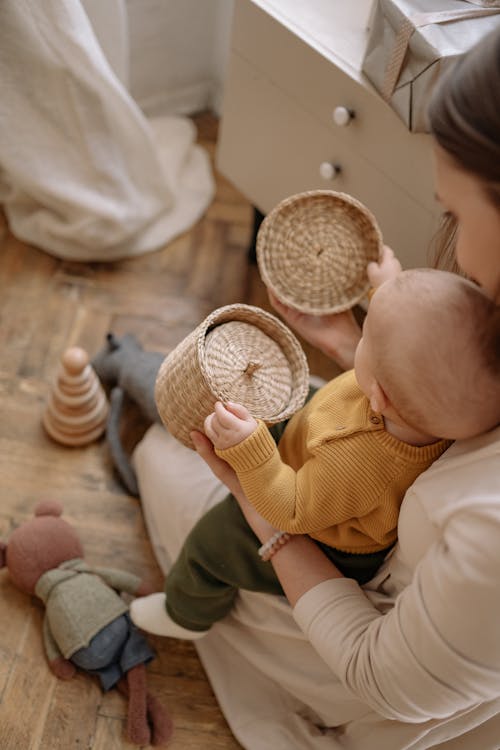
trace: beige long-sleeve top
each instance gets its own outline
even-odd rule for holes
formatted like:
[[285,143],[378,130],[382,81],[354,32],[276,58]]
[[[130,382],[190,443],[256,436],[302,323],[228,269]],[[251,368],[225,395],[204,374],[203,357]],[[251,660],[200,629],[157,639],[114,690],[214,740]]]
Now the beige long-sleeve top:
[[[375,579],[364,587],[342,580],[315,587],[300,599],[293,611],[284,598],[242,590],[231,613],[196,644],[226,718],[241,745],[248,750],[267,748],[293,750],[438,750],[497,750],[500,746],[500,565],[500,428],[485,436],[454,445],[414,482],[402,503],[398,527],[399,540]],[[197,454],[183,445],[157,424],[152,426],[135,451],[142,503],[155,553],[165,573],[178,554],[184,539],[201,514],[228,494]]]

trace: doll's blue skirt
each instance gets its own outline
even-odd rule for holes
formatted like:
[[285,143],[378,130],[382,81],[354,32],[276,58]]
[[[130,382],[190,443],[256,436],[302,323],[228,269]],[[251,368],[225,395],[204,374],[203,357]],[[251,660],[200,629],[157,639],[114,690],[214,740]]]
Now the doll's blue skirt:
[[144,637],[133,624],[128,614],[126,613],[111,622],[94,636],[87,647],[78,650],[71,657],[71,661],[80,668],[99,677],[102,687],[106,691],[112,688],[130,669],[139,664],[151,661],[155,654]]

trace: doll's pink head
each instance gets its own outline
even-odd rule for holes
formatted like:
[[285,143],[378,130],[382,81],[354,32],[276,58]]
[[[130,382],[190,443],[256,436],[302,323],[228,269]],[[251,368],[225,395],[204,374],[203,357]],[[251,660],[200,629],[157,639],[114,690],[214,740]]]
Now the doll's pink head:
[[83,557],[83,547],[74,529],[66,522],[61,519],[62,507],[59,503],[51,501],[42,501],[35,507],[35,517],[16,528],[7,542],[0,545],[0,567],[7,567],[13,582],[18,588],[26,593],[32,594],[39,579],[44,573],[59,566],[63,562]]

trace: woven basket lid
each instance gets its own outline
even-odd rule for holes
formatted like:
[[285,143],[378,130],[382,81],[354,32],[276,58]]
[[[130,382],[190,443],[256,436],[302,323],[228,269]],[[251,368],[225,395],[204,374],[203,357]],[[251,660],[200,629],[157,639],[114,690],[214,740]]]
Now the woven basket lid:
[[287,419],[303,405],[308,392],[309,376],[306,358],[298,341],[290,330],[275,316],[259,308],[242,304],[236,304],[219,308],[213,312],[166,357],[158,373],[155,389],[156,402],[161,419],[170,432],[183,443],[192,447],[189,433],[194,429],[203,430],[204,419],[213,411],[215,401],[233,401],[245,405],[253,416],[271,424]]
[[282,303],[301,311],[314,314],[337,313],[350,308],[365,296],[369,288],[367,263],[379,259],[382,246],[382,235],[374,217],[364,205],[349,195],[332,191],[320,190],[301,193],[290,197],[279,203],[263,220],[257,236],[257,260],[262,279]]

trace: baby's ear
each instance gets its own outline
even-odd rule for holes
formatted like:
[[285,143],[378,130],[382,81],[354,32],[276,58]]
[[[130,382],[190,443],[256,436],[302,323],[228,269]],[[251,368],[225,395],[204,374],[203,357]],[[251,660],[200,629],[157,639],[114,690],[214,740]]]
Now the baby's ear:
[[0,541],[0,568],[2,568],[6,566],[6,556],[7,544],[3,542]]
[[380,413],[384,411],[390,403],[388,398],[386,394],[380,385],[377,381],[373,381],[370,391],[370,405],[373,411]]

